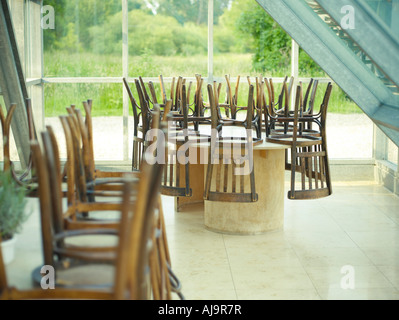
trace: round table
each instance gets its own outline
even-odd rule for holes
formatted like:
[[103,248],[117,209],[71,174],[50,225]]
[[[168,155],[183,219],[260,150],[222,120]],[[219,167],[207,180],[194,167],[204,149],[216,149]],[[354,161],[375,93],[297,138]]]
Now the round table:
[[249,203],[231,202],[223,202],[203,200],[204,187],[204,183],[206,176],[207,164],[207,156],[210,143],[200,143],[190,146],[190,186],[193,192],[191,197],[176,197],[176,205],[177,211],[184,211],[184,207],[189,204],[200,203],[204,202],[204,223],[206,228],[213,231],[223,233],[249,235],[260,234],[281,229],[284,223],[285,173],[285,151],[288,147],[283,145],[266,142],[264,138],[262,143],[254,146],[253,151],[254,158],[255,181],[256,191],[258,195],[258,201]]

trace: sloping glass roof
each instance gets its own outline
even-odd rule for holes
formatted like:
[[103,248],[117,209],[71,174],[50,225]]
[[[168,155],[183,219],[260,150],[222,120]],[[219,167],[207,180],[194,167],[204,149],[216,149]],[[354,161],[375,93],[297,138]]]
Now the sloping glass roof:
[[395,144],[399,146],[399,40],[398,36],[399,20],[399,0],[261,0],[256,0],[313,59],[358,105],[390,138]]
[[397,38],[397,41],[399,41],[399,1],[395,0],[386,1],[376,0],[365,0],[365,2],[370,9],[375,12],[377,16],[381,19],[385,26],[389,28],[392,36]]
[[[393,94],[397,105],[399,98],[399,87],[392,82],[392,80],[387,77],[382,70],[367,54],[348,34],[345,29],[330,16],[316,1],[310,0],[305,0],[308,4],[313,10],[316,14],[317,13],[324,23],[325,23],[335,32],[336,36],[340,38],[362,63],[364,63],[375,75]],[[354,21],[356,21],[355,10],[354,12]],[[377,3],[381,3],[381,1],[371,1]],[[388,19],[384,22],[387,23]],[[353,27],[356,28],[355,24]]]

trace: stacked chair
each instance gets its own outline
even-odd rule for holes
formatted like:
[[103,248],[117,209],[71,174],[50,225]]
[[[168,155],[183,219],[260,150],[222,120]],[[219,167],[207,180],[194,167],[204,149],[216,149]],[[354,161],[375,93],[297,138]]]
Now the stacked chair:
[[[3,170],[9,172],[17,184],[25,188],[28,196],[33,197],[37,196],[37,188],[38,188],[34,174],[33,167],[32,155],[30,154],[28,162],[25,169],[22,173],[17,173],[13,163],[10,158],[10,137],[11,139],[10,131],[12,118],[17,105],[12,103],[6,115],[1,105],[0,106],[0,121],[2,129],[3,153]],[[31,101],[29,98],[25,100],[25,108],[27,117],[29,137],[29,140],[32,141],[36,139],[36,134],[32,109]]]
[[[114,201],[110,201],[108,197],[114,198],[120,191],[121,178],[127,173],[110,171],[108,172],[99,170],[95,167],[93,158],[92,139],[87,139],[87,137],[92,137],[91,126],[86,125],[91,123],[91,109],[91,103],[83,103],[86,111],[85,122],[78,109],[69,109],[69,117],[61,117],[61,121],[63,125],[67,144],[71,146],[69,150],[76,150],[75,160],[71,162],[75,163],[75,169],[68,167],[70,172],[75,172],[77,167],[79,169],[74,182],[77,183],[78,197],[78,202],[86,203],[88,201],[91,206],[98,206],[112,210],[115,206]],[[179,291],[180,285],[177,278],[170,268],[170,259],[168,249],[160,195],[158,195],[157,202],[157,210],[159,214],[157,225],[158,242],[161,244],[160,254],[164,254],[167,259],[168,271],[171,281],[173,281],[173,290],[182,296]],[[103,225],[112,227],[116,225],[120,222],[102,218],[99,219],[94,216],[87,216],[87,212],[83,211],[81,215],[84,219],[80,219],[80,221],[70,221],[71,225],[82,223],[87,224]],[[158,122],[165,126],[164,121],[161,121],[159,108],[156,105],[152,111],[153,115],[151,121],[152,129],[157,129],[153,131],[159,133]],[[163,150],[165,141],[160,135],[157,140],[157,149]],[[166,129],[160,133],[166,135]],[[73,185],[73,181],[66,181]],[[68,157],[67,166],[70,161]],[[92,159],[87,162],[87,158]],[[140,171],[135,173],[140,175]],[[81,177],[87,177],[83,180]],[[142,163],[146,160],[143,158]],[[162,169],[164,165],[162,162]],[[77,124],[75,128],[74,124]]]
[[[280,102],[285,99],[284,111],[280,112],[273,112],[272,98],[270,82],[265,81],[268,91],[270,104],[264,109],[266,129],[266,141],[273,143],[285,144],[290,146],[290,155],[286,154],[285,168],[291,172],[290,189],[288,193],[288,199],[315,199],[328,196],[332,194],[332,187],[331,183],[327,145],[326,126],[327,110],[332,88],[332,84],[328,82],[320,109],[319,113],[314,113],[314,102],[317,86],[317,82],[311,81],[305,96],[306,102],[310,91],[310,87],[314,84],[308,105],[304,105],[302,82],[297,86],[294,110],[288,109],[289,91],[286,83],[283,83],[282,95],[279,97]],[[297,180],[297,175],[301,176],[299,182]]]
[[[254,90],[253,86],[248,78],[249,89],[248,90],[248,106],[239,106],[237,103],[237,95],[231,98],[225,99],[228,101],[233,101],[228,104],[219,102],[222,83],[213,82],[212,93],[213,101],[209,102],[211,110],[212,128],[217,130],[221,137],[223,127],[232,126],[237,127],[243,127],[250,130],[254,129],[256,134],[255,141],[262,141],[261,132],[261,123],[262,113],[253,94],[251,96],[251,90]],[[231,110],[232,117],[223,117],[220,109],[224,107],[227,110]],[[246,116],[243,120],[237,119],[237,115],[240,110],[246,111]],[[229,82],[227,81],[228,92],[231,92]],[[211,103],[215,103],[215,108],[212,109]],[[209,91],[209,84],[208,87],[208,96],[210,96]],[[225,79],[228,79],[227,75]]]
[[254,101],[254,86],[249,84],[248,103],[246,110],[247,115],[245,121],[239,122],[236,120],[232,121],[230,125],[241,125],[246,129],[246,133],[245,137],[230,137],[220,135],[220,112],[218,104],[218,87],[214,82],[214,85],[208,84],[208,94],[212,117],[212,129],[219,133],[216,137],[212,137],[207,168],[204,196],[204,200],[211,201],[246,202],[255,202],[259,199],[256,192],[255,179],[255,170],[253,160],[253,146],[263,141],[260,139],[252,138],[252,133]]
[[[160,179],[160,168],[145,165],[142,172],[143,176],[140,180],[127,177],[123,184],[123,191],[120,207],[121,219],[118,229],[98,229],[66,231],[55,232],[56,225],[50,225],[54,207],[59,206],[60,199],[59,192],[53,192],[51,180],[59,179],[53,170],[56,165],[54,154],[49,155],[47,152],[52,148],[52,140],[48,132],[44,132],[42,136],[46,151],[42,150],[38,143],[32,143],[32,149],[34,153],[35,164],[38,171],[40,200],[43,229],[49,228],[45,241],[45,252],[52,246],[53,252],[49,251],[51,265],[55,266],[57,276],[62,273],[57,262],[52,259],[56,254],[59,264],[68,257],[70,265],[67,269],[71,270],[77,265],[78,261],[112,261],[112,266],[114,270],[111,283],[106,283],[107,277],[96,278],[95,284],[88,286],[65,283],[60,283],[58,278],[54,290],[44,290],[40,288],[29,290],[19,290],[8,286],[4,266],[0,265],[0,298],[13,300],[30,299],[124,299],[144,300],[151,298],[151,289],[147,271],[151,254],[149,243],[153,241],[155,231],[154,224],[155,217],[154,204],[157,195],[155,191]],[[67,240],[90,235],[106,236],[114,236],[117,240],[114,248],[102,248],[75,244],[70,246],[66,244]],[[92,264],[89,272],[83,278],[96,273]],[[87,280],[79,277],[79,272],[74,274],[74,279]],[[0,264],[3,263],[0,251]]]
[[[177,82],[173,77],[170,92],[170,96],[167,95],[162,75],[160,75],[161,95],[160,100],[157,96],[152,82],[148,82],[148,87],[151,94],[151,99],[147,93],[145,82],[139,80],[135,80],[136,87],[140,102],[142,116],[141,121],[143,123],[152,117],[151,105],[156,101],[160,101],[161,115],[164,120],[168,123],[168,127],[165,148],[165,163],[163,176],[161,182],[161,194],[176,197],[192,197],[192,191],[190,187],[190,163],[187,161],[179,161],[176,151],[188,146],[190,143],[211,140],[209,135],[200,134],[199,127],[205,125],[211,126],[211,117],[204,116],[205,110],[205,105],[202,95],[202,88],[203,80],[200,75],[196,75],[197,84],[195,89],[193,103],[190,103],[190,99],[192,84],[182,77],[178,77]],[[142,146],[141,153],[145,150],[147,146],[145,140],[146,130],[145,126],[138,127],[143,129],[141,137],[134,137],[134,141],[140,141]],[[188,156],[188,149],[178,157]],[[133,162],[136,162],[137,156],[133,155]],[[125,79],[125,87],[129,87]],[[137,153],[134,147],[133,154]],[[149,115],[148,119],[143,114]]]
[[[43,298],[56,299],[172,299],[172,293],[176,293],[182,300],[181,285],[179,280],[172,271],[165,229],[160,192],[163,164],[146,162],[152,155],[143,154],[143,159],[138,172],[104,172],[95,167],[93,149],[93,137],[91,129],[91,112],[92,101],[83,102],[86,114],[84,119],[79,109],[74,107],[68,108],[68,114],[60,117],[65,134],[67,149],[67,159],[64,170],[61,167],[57,141],[51,126],[41,133],[41,144],[36,139],[31,142],[32,157],[38,183],[38,196],[40,201],[44,265],[54,266],[56,273],[56,290],[48,290],[37,289],[22,291],[8,287],[3,265],[0,274],[0,299],[39,299]],[[150,123],[153,128],[166,135],[166,128],[159,115],[159,110]],[[41,279],[40,268],[36,268],[32,274],[34,283],[39,284]],[[164,148],[164,139],[156,139],[157,148]],[[67,187],[64,193],[62,188],[64,183]]]

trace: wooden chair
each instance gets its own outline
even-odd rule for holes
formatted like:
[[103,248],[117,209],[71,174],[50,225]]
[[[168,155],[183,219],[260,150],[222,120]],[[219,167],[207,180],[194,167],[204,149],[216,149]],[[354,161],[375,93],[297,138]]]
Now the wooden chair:
[[[89,287],[71,285],[63,288],[57,281],[55,290],[32,289],[28,290],[19,290],[8,285],[0,247],[0,299],[15,300],[30,299],[118,299],[147,300],[152,298],[151,285],[148,279],[148,269],[152,255],[151,244],[154,238],[154,205],[157,194],[157,189],[162,170],[157,166],[144,165],[142,171],[143,175],[140,180],[133,180],[126,178],[123,189],[123,200],[121,206],[122,215],[118,230],[106,230],[106,232],[115,235],[118,239],[113,266],[115,270],[112,283],[105,286]],[[49,224],[50,216],[54,205],[53,198],[49,196],[51,189],[49,181],[49,176],[57,176],[56,172],[49,172],[42,152],[38,143],[32,142],[34,152],[35,162],[41,161],[38,165],[40,185],[40,192],[42,223]],[[69,237],[76,237],[89,234],[84,230],[71,232],[57,233],[54,237],[45,243],[47,248],[49,244],[58,249],[57,254],[78,256],[82,258],[98,253],[94,248],[63,247],[58,244]],[[104,230],[97,230],[93,229],[90,233],[99,234],[104,234]],[[50,138],[44,133],[45,143],[50,145]]]
[[10,132],[11,126],[12,116],[17,106],[16,104],[12,104],[6,116],[4,114],[2,106],[0,104],[0,119],[2,127],[3,145],[3,163],[4,161],[3,170],[6,171],[11,170],[12,162],[11,164],[10,153]]
[[[252,84],[249,85],[248,104],[246,110],[246,118],[243,120],[236,120],[228,118],[228,119],[222,117],[221,112],[219,106],[219,97],[221,86],[220,82],[218,86],[215,81],[212,88],[212,85],[208,84],[208,94],[211,111],[211,128],[218,131],[220,136],[222,136],[222,128],[225,126],[233,126],[242,127],[246,129],[255,129],[256,134],[255,141],[259,141],[262,140],[258,117],[259,117],[257,110],[256,112],[257,114],[255,118],[255,111],[254,88]],[[210,90],[212,90],[212,94],[210,95]]]
[[237,112],[244,109],[243,108],[243,107],[239,107],[238,104],[238,92],[240,81],[240,76],[237,77],[236,86],[235,84],[234,95],[233,93],[233,89],[231,85],[230,79],[230,75],[225,75],[226,83],[226,94],[225,103],[219,105],[225,109],[226,118],[237,119]]
[[[86,103],[86,121],[84,120],[80,109],[74,108],[68,108],[69,116],[60,116],[60,120],[64,131],[67,151],[67,160],[66,165],[67,197],[68,209],[73,211],[76,206],[90,205],[94,206],[107,204],[111,211],[118,203],[118,197],[120,193],[122,179],[125,174],[131,174],[131,172],[105,171],[97,169],[94,158],[92,130],[90,125],[91,121],[91,114]],[[81,228],[81,224],[86,225],[86,220],[91,221],[94,225],[97,223],[103,223],[107,226],[111,227],[118,223],[118,219],[98,219],[90,218],[88,214],[84,214],[77,218],[74,214],[69,213],[65,222],[66,228]],[[116,201],[108,199],[110,197],[117,197]],[[85,212],[82,210],[76,210],[79,212]]]
[[[274,106],[276,115],[277,114],[282,115],[286,115],[287,111],[288,113],[290,109],[291,96],[294,85],[294,77],[291,76],[288,82],[288,77],[287,75],[284,79],[278,99],[275,105]],[[272,79],[270,79],[271,83],[271,87],[273,91],[274,89]]]
[[[12,104],[9,109],[6,116],[1,105],[0,106],[0,120],[2,128],[3,146],[3,171],[10,171],[13,178],[17,183],[25,188],[29,197],[33,197],[37,196],[37,184],[34,176],[32,170],[32,155],[29,156],[28,164],[23,172],[17,172],[14,167],[14,165],[10,158],[10,153],[11,123],[14,112],[17,106],[16,104]],[[36,138],[36,133],[33,119],[33,115],[31,101],[30,99],[26,99],[26,105],[25,105],[28,123],[29,140],[32,141]]]
[[209,106],[207,102],[204,99],[202,90],[203,86],[204,80],[200,74],[196,74],[195,76],[196,80],[196,88],[194,96],[194,103],[195,107],[194,116],[201,117],[205,117],[206,115],[207,110],[209,110]]
[[[69,175],[72,178],[67,180],[69,184],[68,190],[72,190],[69,194],[68,199],[68,203],[94,202],[100,205],[104,204],[112,209],[115,204],[104,198],[108,196],[115,197],[120,193],[121,178],[129,172],[102,171],[97,169],[94,162],[94,153],[92,148],[93,142],[93,137],[91,125],[91,103],[84,103],[86,114],[84,119],[79,109],[69,109],[69,117],[64,116],[60,117],[65,132],[68,159],[67,160]],[[157,200],[157,236],[155,240],[158,245],[154,250],[157,250],[158,254],[166,256],[166,264],[171,283],[172,291],[182,297],[180,282],[172,270],[164,221],[160,195]],[[159,114],[159,109],[155,106],[154,116],[151,125],[154,130],[160,128],[165,135],[165,117],[162,118],[162,129],[159,123],[160,119]],[[118,221],[111,222],[102,221],[102,218],[90,217],[87,214],[82,217],[80,223],[85,223],[85,220],[89,220],[92,224],[101,223],[118,223]],[[160,148],[164,148],[164,140],[156,140]],[[140,171],[135,171],[133,174],[138,177],[140,176]],[[165,110],[167,111],[171,103],[167,103]],[[74,194],[78,194],[78,199],[74,198]],[[69,220],[67,226],[70,226],[71,222]]]
[[[277,121],[279,116],[287,117],[288,116],[293,116],[294,110],[290,110],[290,98],[292,89],[290,89],[290,85],[292,85],[293,77],[288,85],[287,83],[287,76],[283,83],[280,95],[279,94],[278,103],[274,105],[274,91],[273,82],[271,78],[270,79],[264,78],[264,81],[268,94],[269,99],[267,103],[265,96],[264,99],[264,104],[267,106],[270,117],[269,119],[265,109],[264,111],[264,118],[263,122],[266,128],[266,134],[269,134],[271,130],[275,133],[287,133],[290,129],[292,132],[292,125],[280,123]],[[314,103],[319,81],[311,78],[304,97],[302,108],[300,111],[300,116],[309,115],[313,115],[314,111]],[[309,134],[319,134],[321,133],[312,129],[312,121],[305,124],[307,127],[303,129]],[[278,108],[273,107],[271,106],[278,106]]]
[[[285,124],[292,123],[292,132],[273,134],[269,135],[265,140],[269,142],[289,145],[291,156],[286,159],[286,170],[291,170],[291,181],[290,190],[288,193],[288,199],[314,199],[329,196],[332,192],[326,136],[326,120],[328,104],[331,93],[332,87],[330,82],[327,87],[321,107],[320,115],[314,116],[301,116],[299,111],[303,109],[302,88],[301,84],[297,86],[294,114],[291,116],[278,118]],[[319,126],[320,135],[307,134],[303,129],[306,122],[311,122]],[[300,183],[297,183],[296,177],[296,173],[300,173]]]
[[[260,140],[254,141],[252,134],[251,121],[249,121],[245,137],[221,137],[214,135],[212,139],[208,162],[204,195],[204,200],[215,201],[254,202],[258,200],[258,196],[256,192],[253,156],[253,145],[262,141]],[[214,97],[214,87],[208,84],[208,92],[211,109],[213,114],[217,113],[216,100]],[[251,108],[253,101],[254,86],[250,85],[247,114],[251,114]],[[217,123],[217,119],[213,122]]]
[[[71,233],[76,236],[82,232],[82,227],[91,228],[83,234],[87,236],[92,230],[97,230],[98,227],[118,229],[123,221],[119,220],[115,225],[105,225],[98,221],[85,221],[85,224],[81,223],[80,228],[74,228],[73,231],[62,229],[63,225],[63,215],[60,203],[61,194],[57,191],[59,184],[59,178],[57,174],[52,174],[49,179],[51,189],[54,193],[52,199],[58,199],[53,202],[52,211],[55,216],[50,219],[45,219],[45,221],[51,221],[55,222],[54,229],[56,228],[63,234]],[[155,256],[151,256],[151,266],[154,270],[150,271],[155,274],[151,274],[152,278],[159,275],[167,279],[172,274],[168,269],[168,264],[165,258],[169,252],[165,252],[164,239],[165,238],[157,236],[153,232],[152,236],[155,244],[155,240],[159,245],[155,245],[154,252]],[[57,172],[59,164],[56,160],[59,154],[56,151],[57,147],[53,136],[50,129],[48,131],[42,134],[43,138],[43,143],[45,148],[47,161],[41,161],[51,165],[52,172]],[[100,259],[100,261],[110,259],[110,257],[101,252],[100,254],[100,248],[97,247],[93,249],[85,248],[85,253],[92,251],[95,251],[88,256],[81,257],[75,254],[72,258],[88,259]],[[75,205],[75,210],[83,206],[85,211],[89,208],[97,211],[102,210],[109,210],[109,204],[99,203],[88,203],[84,204],[81,202],[76,204]],[[150,190],[154,192],[154,196],[150,195],[151,201],[156,203],[152,205],[155,209],[158,198],[159,185],[155,186],[153,185]],[[146,171],[144,171],[139,174],[130,174],[136,178],[136,182],[146,179],[147,175]],[[154,221],[154,230],[157,230],[157,233],[162,230],[159,230],[161,222],[159,216]],[[139,199],[140,193],[140,187],[135,195],[131,195],[130,198],[135,200]],[[115,210],[120,207],[124,203],[119,203],[111,207]],[[160,293],[159,288],[164,288],[158,285],[158,286],[154,295],[159,296]],[[61,254],[63,257],[70,252],[64,253],[61,250]],[[100,229],[104,232],[110,232],[109,229]],[[152,166],[153,167],[162,166],[160,163]],[[64,248],[66,244],[62,243],[62,248]],[[156,211],[158,215],[159,215],[158,207]],[[170,288],[170,282],[166,283]],[[44,245],[43,248],[50,248]],[[77,250],[74,246],[72,250]],[[157,265],[162,262],[162,266]],[[59,204],[55,206],[55,208],[53,204]],[[52,247],[53,253],[54,251],[54,247]],[[161,169],[158,171],[162,173]],[[109,254],[111,252],[104,252]],[[158,261],[154,260],[156,257]],[[159,182],[160,177],[157,181]]]
[[132,163],[132,170],[137,170],[138,172],[144,150],[145,131],[143,128],[143,117],[141,108],[134,97],[129,84],[126,78],[123,78],[124,85],[129,97],[131,104],[133,112],[133,124],[134,122],[133,130],[133,140]]
[[[188,197],[192,196],[192,190],[190,186],[189,162],[180,161],[177,151],[185,145],[187,146],[190,138],[190,135],[188,131],[188,113],[186,101],[185,85],[182,84],[181,92],[182,102],[182,116],[177,116],[173,115],[167,120],[176,121],[180,121],[183,123],[180,131],[171,132],[168,129],[167,142],[165,149],[165,163],[163,176],[161,184],[161,192],[163,195],[174,196],[181,196]],[[187,152],[183,155],[187,157]],[[195,133],[192,137],[196,137]]]
[[[200,125],[210,125],[210,116],[206,116],[204,115],[206,108],[202,95],[202,89],[203,79],[197,73],[196,78],[197,83],[193,98],[193,103],[190,102],[191,96],[191,89],[193,85],[191,81],[187,83],[186,79],[180,76],[178,78],[176,85],[172,82],[173,95],[171,92],[171,98],[172,102],[171,111],[168,116],[168,120],[171,125],[168,127],[170,128],[169,133],[173,131],[179,131],[187,129],[190,135],[198,135],[200,131]],[[165,87],[162,75],[160,77],[162,92],[162,96],[166,97]],[[185,89],[184,101],[183,102],[182,89],[183,85]]]

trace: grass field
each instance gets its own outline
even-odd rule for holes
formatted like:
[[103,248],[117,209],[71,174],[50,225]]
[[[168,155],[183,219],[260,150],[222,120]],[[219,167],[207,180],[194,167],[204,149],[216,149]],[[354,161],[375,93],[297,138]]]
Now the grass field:
[[[47,83],[44,91],[45,99],[45,113],[47,117],[57,116],[65,113],[65,108],[73,104],[80,106],[82,101],[93,98],[93,116],[121,116],[123,112],[123,101],[122,97],[124,88],[122,83],[93,84],[83,83],[73,83],[63,84]],[[87,53],[46,52],[44,57],[45,77],[122,77],[122,56],[106,55],[99,55]],[[144,54],[140,56],[129,56],[129,77],[157,77],[161,74],[165,77],[176,77],[181,76],[192,77],[196,74],[200,74],[205,78],[207,74],[207,57],[202,55],[185,57],[181,56],[167,57]],[[214,56],[214,77],[223,78],[225,74],[230,74],[233,78],[239,75],[244,79],[248,76],[257,76],[261,75],[252,69],[251,54],[224,54]],[[336,113],[357,113],[361,111],[345,94],[341,89],[335,86],[330,100],[329,111]],[[262,73],[266,77],[282,77],[290,74],[289,66],[284,70],[272,70]],[[239,104],[246,104],[247,85],[244,81],[240,86],[239,99]],[[326,84],[320,84],[316,100],[317,107],[322,100]],[[300,74],[300,77],[325,77],[325,74]],[[207,93],[204,87],[204,99],[207,100]],[[155,84],[158,93],[160,94],[159,85]],[[277,92],[280,86],[275,86]],[[134,84],[132,90],[135,95]],[[308,84],[304,84],[305,89]]]

